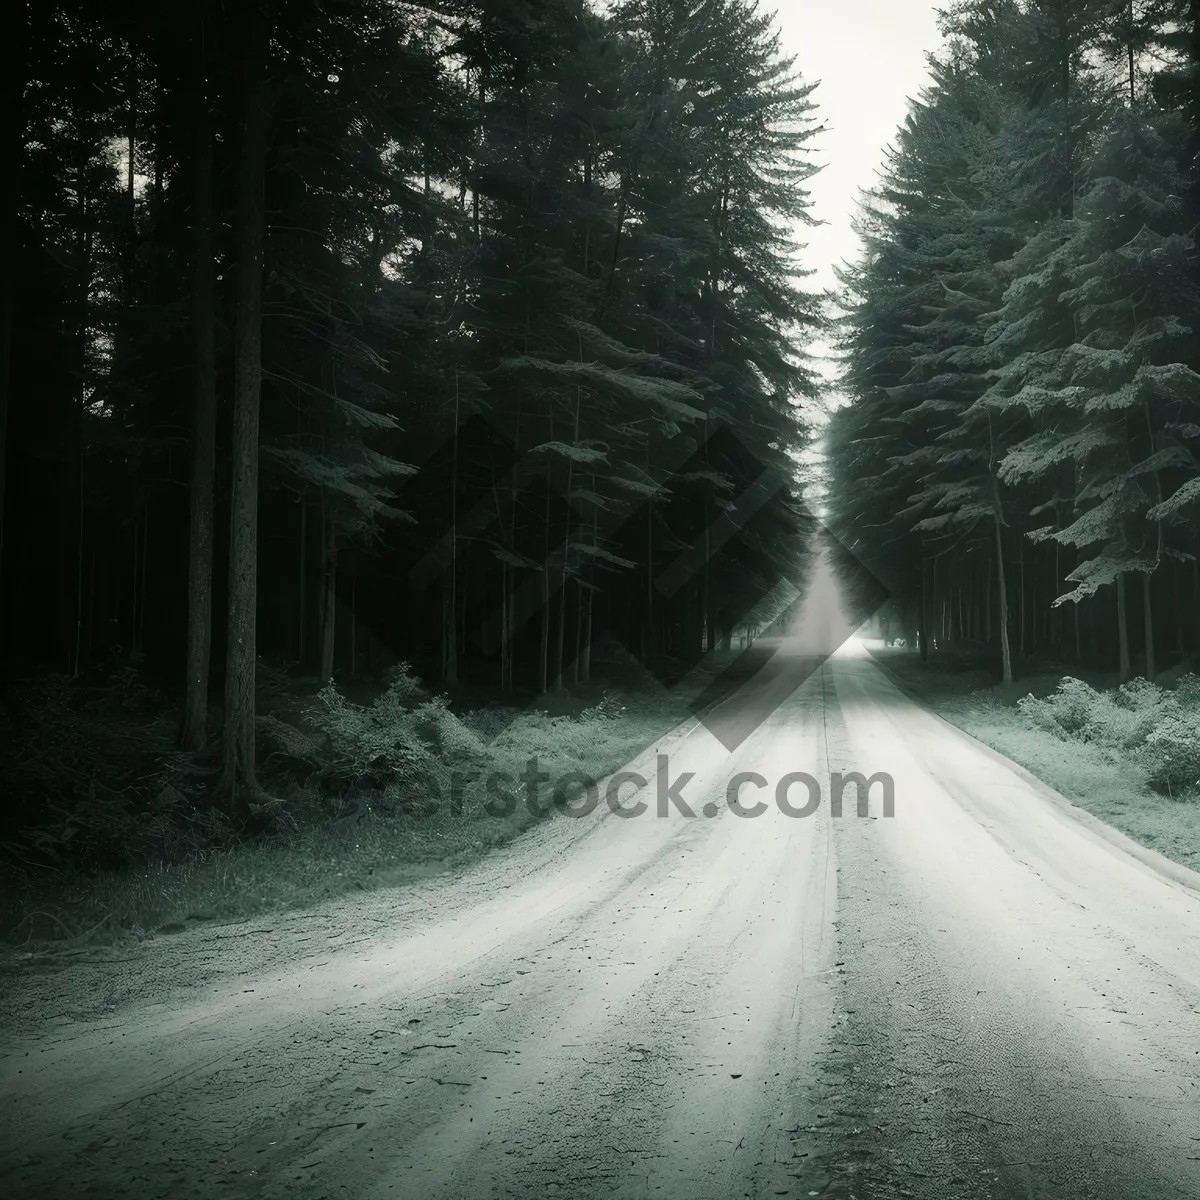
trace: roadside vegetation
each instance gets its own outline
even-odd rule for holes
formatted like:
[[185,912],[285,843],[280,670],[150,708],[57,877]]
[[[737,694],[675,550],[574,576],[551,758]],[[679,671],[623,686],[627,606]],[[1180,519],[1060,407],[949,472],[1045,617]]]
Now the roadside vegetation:
[[1181,668],[1152,683],[1141,677],[1119,685],[1114,673],[1078,670],[1066,675],[1061,665],[1047,662],[1025,664],[1027,672],[1009,685],[997,684],[995,664],[961,649],[931,652],[925,664],[913,651],[884,649],[872,652],[884,667],[939,715],[1022,766],[1069,799],[1113,827],[1180,864],[1200,870],[1200,676]]
[[[249,826],[233,824],[211,800],[217,761],[176,750],[176,728],[154,691],[129,666],[86,680],[51,677],[8,688],[2,713],[0,783],[39,817],[1,847],[0,939],[20,945],[107,942],[181,930],[196,921],[239,918],[313,903],[348,891],[394,886],[460,865],[511,838],[541,818],[528,807],[521,775],[531,757],[552,781],[574,771],[599,781],[687,717],[686,694],[652,686],[632,658],[603,664],[607,681],[519,704],[486,703],[463,687],[451,696],[431,692],[401,663],[377,685],[323,686],[260,665],[259,720],[265,802]],[[484,777],[507,772],[517,802],[511,812],[488,812]],[[551,782],[539,789],[541,809],[551,809]],[[455,788],[453,776],[479,778]]]

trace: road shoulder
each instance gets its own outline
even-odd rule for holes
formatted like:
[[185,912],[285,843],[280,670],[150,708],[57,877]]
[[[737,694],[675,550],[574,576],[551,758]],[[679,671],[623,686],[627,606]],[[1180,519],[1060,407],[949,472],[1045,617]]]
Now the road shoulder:
[[1113,761],[1100,747],[1065,743],[1043,731],[1027,726],[1013,708],[997,703],[990,688],[965,695],[943,692],[934,687],[920,687],[874,652],[870,660],[899,691],[932,715],[952,736],[963,739],[993,760],[1006,766],[1040,796],[1054,804],[1096,838],[1103,840],[1163,877],[1200,895],[1200,806],[1159,796],[1142,783],[1129,765]]

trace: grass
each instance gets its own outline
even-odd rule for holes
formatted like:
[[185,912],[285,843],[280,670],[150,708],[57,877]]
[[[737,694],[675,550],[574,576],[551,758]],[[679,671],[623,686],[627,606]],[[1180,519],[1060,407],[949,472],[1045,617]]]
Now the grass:
[[[349,893],[395,887],[468,863],[544,818],[528,809],[520,776],[531,757],[552,781],[576,771],[600,782],[689,716],[688,699],[708,681],[702,670],[691,686],[667,691],[646,676],[630,659],[597,664],[604,678],[519,707],[484,702],[484,693],[466,688],[448,698],[431,697],[408,675],[391,692],[378,688],[316,695],[275,697],[264,752],[264,780],[282,804],[274,830],[239,839],[207,813],[200,833],[178,817],[157,819],[152,804],[134,817],[122,812],[121,837],[135,818],[143,830],[157,823],[161,833],[141,841],[138,865],[86,870],[68,861],[54,869],[9,870],[0,884],[0,939],[11,947],[73,948],[180,931],[199,921],[238,919],[318,904]],[[460,789],[461,811],[450,808],[451,774],[507,772],[519,802],[509,815],[490,815],[482,778]],[[337,763],[332,791],[318,763]],[[168,787],[177,809],[201,812]],[[390,765],[386,782],[369,777],[385,759]],[[540,786],[540,806],[549,809],[551,784]]]
[[[1200,871],[1200,797],[1194,784],[1169,787],[1171,774],[1164,775],[1162,755],[1149,737],[1173,711],[1195,745],[1200,742],[1200,713],[1185,676],[1176,692],[1143,684],[1122,693],[1113,674],[1039,663],[1009,686],[997,683],[993,669],[970,656],[947,651],[924,664],[912,651],[885,649],[871,651],[882,666],[939,715],[1020,765],[1097,818],[1177,863]],[[1079,679],[1081,686],[1063,685],[1064,677]]]

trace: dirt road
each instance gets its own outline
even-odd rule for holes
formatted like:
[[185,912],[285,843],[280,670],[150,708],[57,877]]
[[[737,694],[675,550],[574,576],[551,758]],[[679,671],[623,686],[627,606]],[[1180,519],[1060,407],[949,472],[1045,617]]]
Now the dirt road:
[[[1200,878],[1128,846],[899,693],[869,657],[850,648],[816,673],[731,754],[703,725],[682,727],[630,766],[647,778],[648,812],[629,820],[600,808],[585,819],[558,816],[472,869],[310,913],[183,934],[62,969],[7,977],[0,1089],[0,1190],[8,1197],[403,1197],[407,1200],[498,1198],[964,1197],[1081,1198],[1200,1197],[1200,887]],[[854,814],[831,818],[827,783],[832,770],[888,771],[895,780],[895,816]],[[810,772],[826,791],[812,817],[787,817],[775,806],[775,783],[791,771]],[[656,755],[666,755],[670,782],[693,771],[681,794],[695,815],[657,816]],[[744,786],[741,803],[769,805],[752,820],[729,811],[726,787],[738,771],[759,773],[767,787]]]

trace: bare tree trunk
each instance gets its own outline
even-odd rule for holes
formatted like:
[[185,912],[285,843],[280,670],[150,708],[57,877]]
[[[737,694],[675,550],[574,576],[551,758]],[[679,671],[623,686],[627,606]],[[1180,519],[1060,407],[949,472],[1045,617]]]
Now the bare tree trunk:
[[1054,629],[1054,646],[1056,654],[1061,655],[1065,653],[1062,616],[1061,610],[1054,607],[1053,600],[1059,593],[1062,581],[1060,563],[1060,544],[1055,541],[1054,550],[1054,570],[1053,587],[1050,592],[1052,598],[1047,611],[1047,623],[1053,621]]
[[23,91],[22,37],[25,23],[19,18],[7,24],[4,80],[0,85],[0,138],[6,164],[7,180],[0,192],[0,580],[3,579],[2,561],[5,512],[8,402],[10,383],[12,334],[15,308],[17,242],[17,204],[20,187],[23,133],[20,103]]
[[1185,654],[1185,619],[1180,586],[1180,567],[1177,565],[1172,572],[1174,602],[1176,621],[1176,648],[1181,661]]
[[259,790],[256,777],[255,702],[259,437],[261,370],[265,163],[270,117],[265,75],[268,38],[262,13],[251,5],[243,27],[244,119],[238,172],[237,243],[237,309],[235,331],[234,398],[231,456],[232,476],[227,659],[225,693],[225,764],[220,785],[234,819],[245,819]]
[[209,124],[203,22],[201,18],[198,38],[195,119],[193,222],[194,239],[193,294],[194,387],[189,542],[188,611],[185,699],[180,745],[186,751],[200,751],[205,748],[212,630],[212,582],[214,547],[214,487],[216,424],[214,297],[215,288],[212,234],[213,180],[213,151]]
[[323,495],[321,539],[321,566],[319,608],[320,622],[318,660],[318,677],[323,686],[333,678],[336,643],[336,621],[337,617],[336,588],[337,554],[334,525],[328,514],[324,496]]
[[512,684],[510,630],[510,582],[509,577],[512,569],[507,563],[501,562],[501,656],[500,673],[502,690],[509,690]]
[[[559,616],[556,634],[556,642],[554,684],[554,691],[562,691],[564,686],[564,654],[568,591],[567,584],[568,550],[570,539],[572,510],[570,506],[570,499],[573,483],[573,469],[574,463],[573,459],[568,461],[568,469],[566,495],[568,499],[566,536],[564,540],[563,554],[560,574]],[[577,385],[573,435],[573,445],[578,445],[581,409],[581,389]]]
[[995,537],[998,593],[998,612],[1002,657],[1003,683],[1010,684],[1013,680],[1012,663],[1008,624],[1008,600],[1006,583],[1001,522],[999,512],[994,510]]
[[79,490],[78,501],[78,531],[76,573],[76,628],[73,658],[73,677],[78,678],[81,670],[82,637],[84,617],[83,588],[84,568],[84,545],[86,524],[84,482],[84,459],[82,441],[80,442],[79,465],[77,485]]
[[90,560],[87,609],[88,617],[87,637],[86,642],[89,662],[94,658],[95,622],[96,608],[95,604],[97,552],[96,546],[93,545]]
[[[939,604],[938,579],[938,569],[939,559],[936,553],[932,558],[932,575],[930,597],[933,615],[933,622],[938,624],[941,611]],[[939,636],[944,638],[939,624],[938,631],[933,640],[935,647]]]
[[350,679],[356,678],[357,668],[357,627],[356,602],[357,576],[357,557],[352,554],[350,566],[351,570],[350,623]]
[[[579,681],[587,683],[590,679],[591,650],[593,631],[593,608],[595,601],[595,592],[593,588],[585,587],[580,601],[584,606],[584,617],[579,660],[580,664]],[[599,508],[593,501],[593,510],[591,532],[591,545],[595,548],[597,544],[598,518]],[[593,494],[597,488],[594,474],[591,483]]]
[[303,668],[308,662],[307,652],[309,643],[308,632],[308,507],[307,490],[302,487],[300,495],[299,534],[299,570],[298,621],[299,625],[297,643],[298,664]]
[[[549,478],[547,478],[547,491],[545,509],[545,548],[540,580],[541,621],[539,645],[539,664],[538,668],[539,694],[546,694],[549,689],[549,646],[551,613],[550,598],[550,578],[551,570],[550,537],[551,491]],[[548,466],[547,471],[553,468]]]
[[1143,606],[1146,679],[1152,682],[1157,672],[1155,654],[1153,620],[1151,597],[1151,577],[1150,572],[1143,572]]
[[921,561],[920,586],[920,628],[918,637],[920,650],[921,662],[927,662],[929,651],[929,617],[928,613],[929,607],[925,576],[926,576],[925,563],[923,557]]
[[[551,545],[552,482],[553,460],[547,455],[545,484],[546,490],[543,529],[544,541],[542,567],[540,579],[540,630],[538,660],[538,688],[541,695],[546,694],[549,688],[549,644],[551,611],[550,606]],[[554,418],[553,397],[549,402],[549,440],[554,440]]]
[[[149,564],[148,547],[149,526],[150,522],[148,502],[144,501],[141,528],[141,552],[140,556],[141,566],[139,584],[137,640],[139,651],[144,652],[145,642],[146,584]],[[80,569],[82,569],[82,556],[83,514],[81,509],[80,518],[81,522],[79,551],[80,559]],[[82,496],[82,461],[81,463],[80,487]]]
[[589,587],[581,585],[578,590],[577,650],[575,668],[575,682],[580,683],[587,683],[590,677],[590,650],[592,594]]
[[985,618],[984,639],[986,644],[990,646],[992,642],[992,592],[991,588],[992,572],[992,563],[990,557],[987,562],[985,581],[985,597],[984,601],[985,609]]
[[549,690],[548,667],[548,659],[550,624],[550,564],[548,556],[543,565],[540,576],[541,624],[540,633],[538,669],[538,684],[539,694],[546,694]]
[[1020,590],[1019,607],[1019,617],[1020,627],[1018,643],[1019,654],[1024,659],[1026,651],[1026,590],[1024,546],[1025,540],[1023,534],[1018,542],[1019,556],[1019,586]]
[[1122,683],[1129,681],[1131,672],[1127,620],[1126,589],[1126,578],[1125,573],[1121,572],[1116,577],[1119,656],[1119,678]]
[[456,366],[455,380],[454,428],[450,487],[451,491],[450,562],[448,602],[449,607],[448,618],[444,624],[444,664],[443,681],[448,685],[456,685],[458,681],[458,641],[456,624],[457,602],[457,512],[459,421],[459,392],[458,375]]

